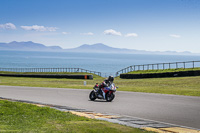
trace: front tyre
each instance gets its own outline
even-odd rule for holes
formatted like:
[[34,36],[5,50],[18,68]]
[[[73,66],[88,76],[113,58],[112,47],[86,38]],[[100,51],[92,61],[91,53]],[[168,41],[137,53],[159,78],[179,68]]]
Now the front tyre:
[[92,91],[91,92],[89,96],[90,100],[93,101],[97,98],[96,97],[94,90]]
[[106,97],[105,95],[106,101],[110,102],[114,99],[115,95],[114,93],[110,93],[109,95],[109,91],[107,94],[106,92]]

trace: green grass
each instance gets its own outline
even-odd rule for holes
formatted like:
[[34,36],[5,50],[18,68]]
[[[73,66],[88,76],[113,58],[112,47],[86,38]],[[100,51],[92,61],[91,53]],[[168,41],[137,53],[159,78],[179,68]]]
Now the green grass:
[[178,68],[176,69],[167,69],[161,70],[163,69],[155,70],[139,70],[126,73],[127,74],[142,74],[155,73],[159,73],[174,72],[187,71],[191,71],[200,70],[200,68],[184,68],[186,69],[182,68]]
[[0,74],[34,74],[32,75],[41,74],[48,74],[46,75],[53,74],[63,74],[78,75],[93,75],[93,78],[96,78],[101,77],[95,74],[83,72],[14,72],[4,71],[0,71]]
[[[196,96],[200,96],[200,76],[195,76],[191,77],[181,77],[163,78],[159,78],[139,79],[125,79],[115,78],[115,84],[120,88],[117,90],[122,91],[142,92],[151,93],[172,94],[179,95]],[[92,80],[76,79],[66,79],[46,78],[38,78],[18,77],[6,77],[0,76],[0,85],[23,86],[40,87],[46,87],[63,88],[67,88],[88,89],[92,89],[95,84],[96,83],[100,83],[105,79],[94,74],[94,79]],[[88,85],[84,86],[83,82],[86,81]]]
[[141,92],[152,93],[171,94],[179,95],[194,96],[200,96],[200,76],[196,76],[194,77],[185,77],[167,78],[160,78],[142,79],[116,79],[116,84],[120,87],[119,90],[126,91]]
[[34,105],[16,102],[7,101],[3,100],[0,100],[0,132],[20,132],[24,133],[29,132],[27,133],[38,132],[45,132],[49,133],[54,132],[58,132],[85,133],[96,133],[94,132],[103,133],[108,133],[106,132],[113,133],[129,132],[134,133],[143,133],[148,132],[143,130],[129,127],[111,123],[104,121],[97,120],[93,119],[89,119],[84,117],[80,117],[72,114],[68,112],[63,112],[47,107],[38,107]]

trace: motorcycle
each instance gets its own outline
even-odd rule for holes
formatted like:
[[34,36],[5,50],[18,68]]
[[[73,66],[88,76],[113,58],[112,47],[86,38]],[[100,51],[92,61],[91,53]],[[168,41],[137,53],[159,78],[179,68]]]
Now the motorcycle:
[[102,87],[101,90],[98,84],[97,82],[96,85],[92,88],[95,89],[91,91],[89,97],[91,101],[93,101],[98,98],[99,99],[103,99],[109,102],[110,102],[114,99],[116,90],[116,88],[119,88],[114,86],[116,85],[113,83],[109,84],[111,85],[107,87]]

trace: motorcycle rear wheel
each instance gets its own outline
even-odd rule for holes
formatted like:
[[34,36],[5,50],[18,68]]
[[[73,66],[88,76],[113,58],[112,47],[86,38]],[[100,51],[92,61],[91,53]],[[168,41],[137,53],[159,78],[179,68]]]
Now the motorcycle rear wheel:
[[110,92],[106,93],[106,97],[105,95],[106,101],[110,102],[114,99],[115,95],[113,93],[109,94],[109,93]]
[[89,96],[90,100],[93,101],[97,98],[96,97],[94,90],[92,91],[91,92]]

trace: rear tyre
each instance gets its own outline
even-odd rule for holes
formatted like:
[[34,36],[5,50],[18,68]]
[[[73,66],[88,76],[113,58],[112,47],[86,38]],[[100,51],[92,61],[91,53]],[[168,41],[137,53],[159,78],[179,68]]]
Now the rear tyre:
[[115,95],[113,93],[109,94],[109,93],[110,92],[106,93],[106,97],[105,95],[106,101],[110,102],[114,99]]
[[96,97],[94,90],[92,91],[91,92],[89,96],[90,100],[93,101],[97,98]]

